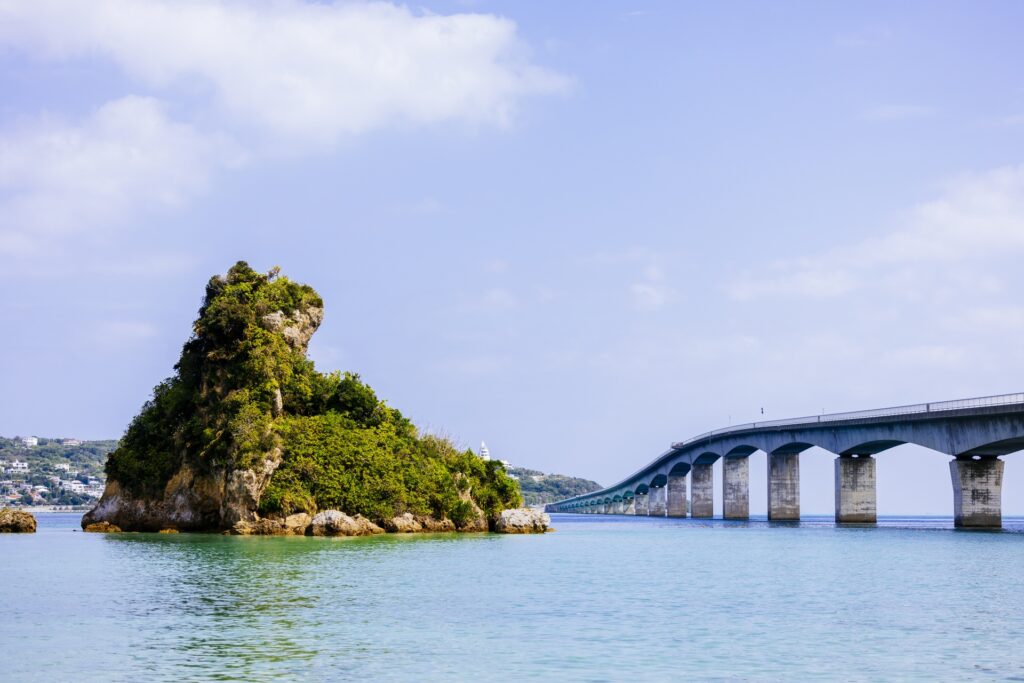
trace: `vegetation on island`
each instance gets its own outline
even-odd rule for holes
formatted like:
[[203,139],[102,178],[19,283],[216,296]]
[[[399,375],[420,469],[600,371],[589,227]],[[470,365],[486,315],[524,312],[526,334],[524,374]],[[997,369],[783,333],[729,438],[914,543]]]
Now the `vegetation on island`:
[[504,509],[522,504],[518,486],[499,462],[486,461],[440,437],[421,434],[408,419],[380,399],[355,373],[320,373],[306,356],[306,342],[321,320],[323,301],[313,289],[280,276],[277,268],[264,275],[240,261],[225,276],[211,278],[190,339],[185,343],[173,376],[159,384],[108,460],[106,474],[128,492],[139,497],[159,497],[171,477],[185,464],[200,473],[223,469],[258,469],[268,456],[280,460],[259,502],[259,512],[266,515],[335,509],[380,520],[405,513],[451,519],[457,525],[480,509],[492,520]]
[[510,467],[509,474],[517,479],[526,505],[533,506],[543,505],[575,496],[599,490],[603,487],[596,482],[580,478],[557,474],[546,474],[540,471],[517,467]]

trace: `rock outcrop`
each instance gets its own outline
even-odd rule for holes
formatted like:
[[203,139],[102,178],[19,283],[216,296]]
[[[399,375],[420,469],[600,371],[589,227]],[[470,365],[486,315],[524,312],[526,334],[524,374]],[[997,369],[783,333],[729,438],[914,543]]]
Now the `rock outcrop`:
[[357,514],[354,518],[336,510],[325,510],[314,516],[308,531],[309,535],[316,536],[365,536],[385,533],[384,529],[362,516]]
[[305,535],[312,522],[312,517],[304,512],[282,517],[275,517],[258,519],[251,521],[239,521],[232,526],[231,533],[238,535]]
[[[127,530],[150,531],[173,528],[185,531],[233,529],[238,524],[254,526],[261,521],[257,512],[261,497],[283,456],[270,422],[282,414],[284,403],[280,387],[291,372],[290,365],[305,357],[308,343],[323,319],[322,299],[310,288],[256,273],[240,262],[225,276],[211,279],[193,338],[184,347],[175,380],[160,386],[135,422],[147,425],[135,434],[137,440],[155,440],[154,434],[170,434],[156,448],[149,442],[131,452],[134,423],[110,460],[137,461],[120,469],[131,474],[160,468],[170,474],[160,490],[143,491],[112,475],[98,504],[82,518],[82,528],[104,521]],[[273,297],[288,302],[289,311],[278,310],[258,316],[257,310]],[[196,444],[196,436],[179,433],[185,422],[201,424],[207,442]],[[272,386],[269,409],[252,397],[254,386]],[[159,403],[161,388],[166,395],[178,389],[188,403],[182,408],[181,398]],[[244,376],[238,368],[251,368],[250,354],[264,354],[257,369]],[[253,332],[246,315],[266,332]],[[269,292],[263,299],[238,292]],[[144,460],[160,450],[156,466]],[[173,470],[163,466],[167,459],[179,463]],[[245,407],[224,410],[234,400]],[[180,415],[167,417],[170,410],[180,410]],[[223,448],[214,458],[208,453]],[[277,337],[267,339],[266,331]]]
[[14,510],[9,508],[0,509],[0,533],[32,533],[36,532],[37,524],[35,517],[30,513],[18,510]]
[[495,524],[495,531],[499,533],[517,534],[536,533],[543,533],[551,530],[550,525],[550,517],[542,511],[529,508],[503,510]]
[[410,513],[405,513],[390,519],[382,520],[378,525],[382,527],[389,533],[414,533],[423,531],[423,525]]
[[165,528],[196,531],[230,528],[241,522],[253,524],[259,519],[256,511],[260,497],[281,459],[281,449],[276,448],[264,455],[258,466],[251,469],[231,469],[225,466],[206,473],[199,473],[188,463],[184,463],[166,484],[162,497],[136,496],[125,490],[117,480],[109,480],[100,500],[94,508],[83,516],[82,527],[98,522],[107,522],[125,529],[140,531],[158,531]]
[[122,529],[116,525],[110,523],[106,521],[102,521],[98,522],[94,522],[87,525],[83,525],[83,531],[91,533],[117,533],[122,531]]
[[448,531],[485,532],[495,524],[497,510],[522,502],[516,483],[497,462],[485,463],[470,451],[461,451],[446,439],[421,434],[398,410],[387,405],[354,373],[320,373],[307,357],[307,345],[324,318],[323,299],[310,287],[281,276],[277,268],[263,275],[239,261],[225,275],[210,278],[201,308],[172,376],[157,386],[106,462],[107,485],[101,500],[81,519],[83,529],[94,531],[214,531],[243,535],[360,535]]

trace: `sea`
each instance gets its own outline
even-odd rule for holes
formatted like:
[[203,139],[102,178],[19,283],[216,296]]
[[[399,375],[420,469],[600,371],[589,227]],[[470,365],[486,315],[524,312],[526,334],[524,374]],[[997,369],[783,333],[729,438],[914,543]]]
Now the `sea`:
[[1002,532],[957,531],[949,518],[884,518],[874,527],[836,527],[828,517],[809,517],[798,523],[551,515],[556,532],[543,535],[390,535],[366,538],[240,537],[211,534],[87,534],[79,531],[79,514],[40,514],[38,534],[0,536],[0,681],[572,681],[990,681],[1024,680],[1024,518],[1005,519]]

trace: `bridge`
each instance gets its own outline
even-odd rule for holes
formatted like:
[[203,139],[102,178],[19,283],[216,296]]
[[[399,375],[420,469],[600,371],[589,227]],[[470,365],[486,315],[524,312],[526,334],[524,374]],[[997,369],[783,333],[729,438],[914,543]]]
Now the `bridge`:
[[799,454],[815,446],[835,454],[835,522],[869,524],[876,522],[876,454],[909,442],[952,456],[949,465],[952,484],[954,521],[956,527],[999,528],[1002,524],[1001,502],[1004,462],[1000,457],[1024,449],[1024,393],[1004,395],[744,424],[711,431],[675,444],[647,465],[611,487],[547,505],[548,512],[712,518],[714,488],[712,464],[723,459],[721,489],[724,519],[749,519],[749,456],[761,450],[767,454],[768,520],[800,520]]

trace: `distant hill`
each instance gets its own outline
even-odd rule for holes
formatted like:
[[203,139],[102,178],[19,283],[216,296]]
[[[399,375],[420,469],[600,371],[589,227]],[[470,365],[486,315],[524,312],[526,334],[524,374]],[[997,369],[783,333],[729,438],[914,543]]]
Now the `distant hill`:
[[518,467],[510,467],[507,472],[518,479],[525,504],[531,506],[543,505],[548,503],[601,489],[601,485],[596,482],[580,478],[557,474],[547,474],[535,470]]

